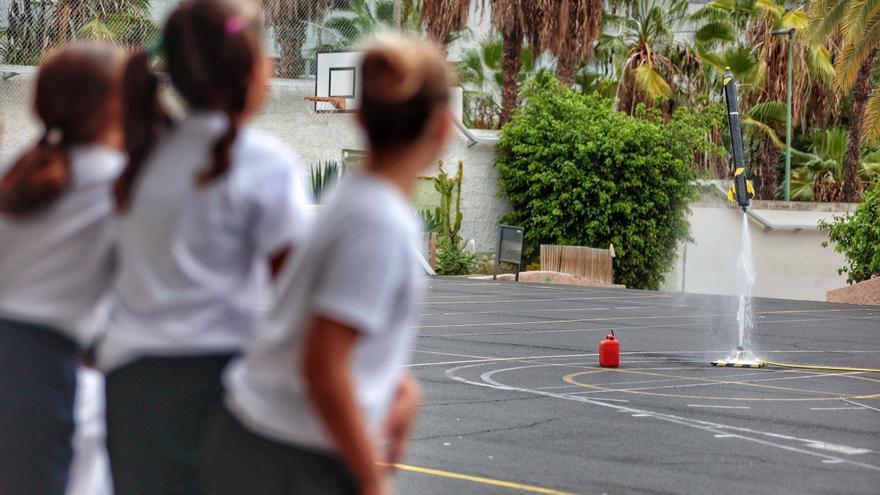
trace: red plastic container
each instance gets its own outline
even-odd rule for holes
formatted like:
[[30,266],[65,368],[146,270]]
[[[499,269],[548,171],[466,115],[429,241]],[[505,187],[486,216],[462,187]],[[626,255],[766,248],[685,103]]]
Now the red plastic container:
[[612,331],[612,334],[607,336],[605,340],[601,341],[599,347],[599,364],[603,367],[619,367],[619,362],[620,342],[614,336]]

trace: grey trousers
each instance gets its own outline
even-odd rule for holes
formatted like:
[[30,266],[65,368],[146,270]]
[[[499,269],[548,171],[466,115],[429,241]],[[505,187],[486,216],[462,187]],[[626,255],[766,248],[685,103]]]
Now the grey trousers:
[[357,491],[355,481],[342,461],[325,454],[275,442],[250,432],[225,409],[214,421],[210,428],[208,436],[203,483],[210,495],[355,495]]

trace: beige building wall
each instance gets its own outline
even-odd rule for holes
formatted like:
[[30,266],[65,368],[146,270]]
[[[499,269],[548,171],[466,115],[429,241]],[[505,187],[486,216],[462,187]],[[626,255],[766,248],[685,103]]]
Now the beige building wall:
[[[755,201],[750,211],[757,216],[749,219],[748,226],[751,238],[756,275],[754,295],[761,297],[824,301],[828,290],[846,285],[846,277],[837,273],[838,268],[844,266],[845,258],[831,247],[822,246],[828,235],[815,229],[820,219],[828,220],[853,209],[855,205],[841,204],[801,203],[765,202]],[[739,280],[737,262],[740,250],[742,227],[742,212],[725,201],[720,191],[710,187],[691,208],[690,220],[692,241],[679,248],[676,265],[667,276],[665,289],[692,293],[738,295],[743,289]]]

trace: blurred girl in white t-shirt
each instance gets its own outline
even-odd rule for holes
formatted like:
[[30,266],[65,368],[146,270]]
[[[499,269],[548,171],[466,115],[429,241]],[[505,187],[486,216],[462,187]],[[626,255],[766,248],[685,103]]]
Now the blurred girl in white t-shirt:
[[419,400],[417,381],[402,366],[408,361],[424,278],[417,241],[420,229],[410,202],[410,193],[422,171],[436,162],[450,135],[452,123],[447,103],[451,78],[443,52],[428,42],[388,35],[366,50],[362,68],[362,100],[357,119],[365,131],[369,153],[363,168],[349,173],[323,208],[298,260],[281,276],[274,308],[245,355],[232,364],[226,377],[226,413],[218,418],[210,432],[205,481],[212,495],[352,494],[379,495],[391,493],[386,465],[396,464],[403,454]]
[[36,82],[35,113],[45,129],[39,142],[12,163],[1,167],[0,188],[0,493],[7,495],[64,495],[71,463],[77,364],[81,354],[105,328],[107,303],[113,265],[112,242],[113,209],[112,184],[124,167],[120,90],[125,55],[120,49],[101,44],[75,44],[50,53],[41,64]]
[[107,371],[106,384],[108,450],[116,494],[203,494],[199,485],[202,444],[206,422],[219,408],[222,399],[221,372],[228,361],[248,343],[259,300],[287,253],[300,241],[306,226],[306,195],[298,162],[291,151],[273,138],[248,126],[264,104],[272,66],[265,52],[259,16],[252,2],[228,0],[194,0],[181,3],[167,19],[162,38],[161,59],[175,89],[187,106],[184,118],[173,122],[159,101],[160,79],[151,68],[152,54],[135,53],[127,65],[124,100],[127,150],[131,159],[116,188],[119,209],[118,232],[119,260],[109,332],[98,350],[99,364]]

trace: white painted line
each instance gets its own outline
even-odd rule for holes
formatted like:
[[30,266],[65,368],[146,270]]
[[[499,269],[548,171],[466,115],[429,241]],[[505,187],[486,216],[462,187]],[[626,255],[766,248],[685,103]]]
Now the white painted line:
[[843,463],[844,461],[840,459],[828,459],[820,461],[825,464],[836,464]]
[[[452,380],[460,383],[497,390],[515,391],[529,393],[542,396],[590,404],[612,409],[621,412],[641,414],[647,414],[652,417],[675,424],[705,431],[715,434],[721,434],[728,430],[735,430],[743,433],[736,435],[741,439],[765,446],[796,453],[809,455],[828,460],[835,460],[874,471],[880,471],[880,466],[867,463],[840,458],[806,449],[759,438],[758,436],[809,444],[814,444],[818,441],[719,423],[682,417],[670,414],[627,406],[605,403],[600,400],[566,395],[520,387],[514,387],[502,384],[491,378],[491,373],[485,373],[480,377],[484,380],[480,382],[467,379],[457,375],[460,371],[475,367],[482,367],[484,364],[472,364],[452,368],[445,371],[446,376]],[[509,371],[528,367],[494,370],[492,373]],[[539,367],[542,365],[534,365],[529,367]],[[837,446],[851,449],[853,447]]]
[[862,407],[811,407],[810,410],[817,411],[830,411],[851,410],[866,410]]
[[652,415],[648,414],[632,414],[632,417],[649,417]]
[[844,402],[855,405],[859,406],[866,409],[872,410],[876,412],[880,412],[880,409],[870,406],[863,404],[847,399],[840,399]]
[[630,401],[622,399],[603,398],[599,400],[611,402],[625,403],[627,403]]
[[728,434],[717,434],[713,436],[715,437],[713,438],[731,438],[736,437],[736,435]]
[[749,406],[735,406],[713,405],[689,404],[688,403],[687,407],[698,408],[705,408],[728,409],[742,409],[747,410],[752,408]]
[[825,450],[841,454],[852,455],[858,455],[870,453],[873,451],[868,449],[853,447],[842,445],[834,444],[818,441],[809,441],[806,445],[806,447],[822,450]]

